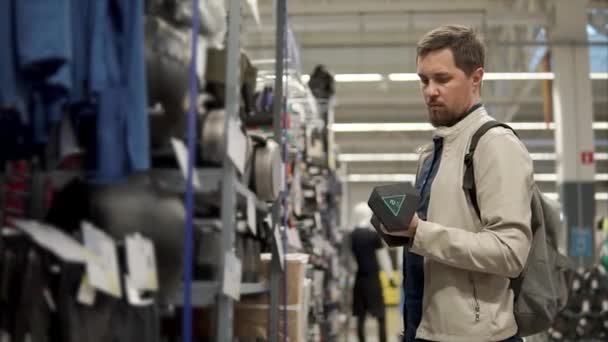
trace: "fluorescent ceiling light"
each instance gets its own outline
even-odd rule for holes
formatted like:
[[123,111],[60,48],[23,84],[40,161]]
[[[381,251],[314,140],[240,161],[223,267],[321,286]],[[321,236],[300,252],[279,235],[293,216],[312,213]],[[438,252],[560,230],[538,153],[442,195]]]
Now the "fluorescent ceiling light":
[[[528,73],[530,72],[504,73],[495,73],[489,72],[484,74],[483,80],[550,80],[554,79],[554,74],[550,72]],[[388,75],[389,80],[394,81],[420,81],[419,76],[415,73],[392,73]]]
[[[427,123],[335,123],[331,125],[331,129],[335,132],[392,132],[427,131],[431,131],[435,129],[431,124]],[[547,124],[543,122],[512,122],[514,123],[508,123],[514,130],[543,130],[547,128]],[[608,130],[608,122],[593,122],[592,127],[595,130]],[[554,129],[556,124],[550,122],[547,129]]]
[[335,74],[334,78],[336,82],[371,82],[382,81],[384,77],[380,74],[375,73],[373,74]]
[[490,72],[484,74],[483,79],[486,80],[550,80],[554,79],[554,74],[550,72],[546,72],[530,73],[526,72],[518,73],[494,73]]
[[[347,178],[349,182],[389,182],[393,181],[397,182],[401,181],[406,182],[411,182],[415,181],[415,174],[402,174],[394,173],[392,174],[350,174]],[[534,177],[536,181],[541,182],[557,182],[557,174],[535,174]],[[595,174],[595,181],[608,181],[608,174],[603,173],[601,174]]]
[[384,161],[417,161],[420,156],[416,153],[371,153],[367,154],[363,153],[359,153],[357,154],[339,154],[338,157],[339,161],[346,162],[361,162]]
[[593,129],[598,130],[608,130],[608,122],[593,122],[592,125]]
[[335,132],[362,132],[391,131],[431,131],[435,129],[431,124],[425,123],[342,123],[338,124],[334,123],[330,128]]
[[[483,80],[553,80],[556,75],[552,72],[523,72],[501,73],[488,72],[484,74]],[[389,80],[394,81],[419,81],[419,76],[415,73],[392,73],[388,75]],[[590,73],[590,79],[601,80],[608,79],[608,73],[597,72],[593,73]]]
[[[550,72],[546,73],[490,73],[484,73],[484,80],[550,80],[554,79],[554,74]],[[376,73],[364,73],[360,74],[356,73],[350,74],[338,74],[334,75],[335,82],[342,82],[346,83],[351,82],[376,82],[384,80],[383,75]],[[390,73],[387,77],[390,81],[401,82],[419,82],[419,76],[415,73]],[[608,80],[608,73],[595,72],[597,73],[590,73],[590,78],[596,80]],[[300,79],[306,84],[310,79],[310,75],[303,74]],[[266,76],[270,78],[274,78],[274,76]],[[265,60],[261,60],[262,63],[267,61]],[[273,62],[275,60],[268,60]]]
[[[369,162],[388,161],[386,162],[395,161],[418,161],[419,154],[415,153],[343,153],[338,155],[339,161],[346,162]],[[531,158],[536,161],[553,161],[557,158],[555,153],[530,153]],[[608,160],[608,153],[594,153],[594,160]]]
[[595,73],[591,73],[590,76],[591,79],[600,80],[608,80],[608,73],[596,72]]
[[392,81],[420,81],[418,74],[414,73],[392,73],[388,75],[389,80]]
[[415,182],[415,174],[350,174],[347,178],[348,182]]
[[[599,193],[595,193],[595,200],[598,201],[608,201],[608,192],[597,192]],[[547,195],[546,196],[554,200],[559,200],[559,193],[547,192],[543,194]]]

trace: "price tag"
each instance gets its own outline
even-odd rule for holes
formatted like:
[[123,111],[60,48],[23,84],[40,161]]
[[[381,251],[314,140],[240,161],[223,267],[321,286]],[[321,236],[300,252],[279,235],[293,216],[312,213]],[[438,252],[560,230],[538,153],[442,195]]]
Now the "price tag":
[[127,300],[131,305],[136,306],[149,306],[154,304],[154,298],[142,298],[140,291],[134,285],[130,277],[127,274],[124,278],[125,285],[125,289]]
[[96,293],[95,288],[91,284],[86,273],[82,278],[79,288],[77,296],[77,301],[84,305],[91,306],[95,303]]
[[247,197],[247,220],[249,227],[251,231],[254,236],[257,236],[257,226],[256,207],[255,198],[252,194],[248,194]]
[[258,0],[247,0],[247,2],[251,10],[253,16],[258,27],[260,28],[262,27],[261,24],[260,16],[258,6]]
[[287,238],[289,245],[295,248],[296,249],[300,250],[303,248],[299,233],[297,229],[288,229],[287,232]]
[[316,229],[321,230],[322,228],[322,221],[321,216],[319,212],[315,212],[314,214],[314,218]]
[[65,233],[49,225],[43,224],[37,221],[31,220],[14,220],[16,227],[20,229],[30,236],[36,243],[48,250],[60,258],[65,261],[80,263],[85,263],[89,254],[89,253],[83,245]]
[[225,267],[224,271],[223,292],[235,300],[239,300],[240,298],[241,283],[242,271],[242,266],[241,262],[236,255],[232,251],[228,251],[225,256]]
[[274,238],[276,245],[278,253],[277,253],[281,267],[281,269],[284,269],[284,254],[283,243],[281,234],[281,230],[278,225],[274,230]]
[[247,139],[243,132],[241,131],[240,127],[240,123],[238,119],[230,119],[228,123],[228,143],[227,149],[228,155],[238,170],[240,174],[243,174],[245,168],[246,158]]
[[88,278],[92,286],[110,295],[118,298],[122,298],[122,290],[120,284],[119,271],[117,259],[116,245],[110,236],[94,227],[94,226],[86,221],[81,224],[85,246],[91,251],[91,255],[87,258],[86,267]]
[[157,269],[155,253],[155,249],[152,241],[138,233],[126,237],[126,247],[127,263],[129,274],[129,280],[131,285],[138,290],[149,290],[154,291],[158,290],[158,284]]
[[[188,157],[189,153],[187,148],[183,141],[175,138],[171,138],[171,142],[180,168],[185,179],[187,180],[188,168]],[[201,186],[197,171],[193,169],[193,187],[199,190]]]

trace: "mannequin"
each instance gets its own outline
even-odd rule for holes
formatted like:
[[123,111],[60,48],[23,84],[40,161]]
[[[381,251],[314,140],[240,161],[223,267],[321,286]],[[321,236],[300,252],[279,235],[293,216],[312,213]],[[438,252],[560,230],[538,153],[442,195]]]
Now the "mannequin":
[[353,230],[351,234],[351,248],[357,263],[357,270],[353,298],[353,315],[357,317],[357,329],[359,341],[365,342],[364,328],[366,315],[369,313],[378,320],[379,332],[379,341],[386,342],[385,309],[379,275],[380,266],[390,280],[391,286],[397,287],[392,277],[393,266],[388,253],[388,249],[370,224],[372,213],[365,202],[360,202],[353,209]]

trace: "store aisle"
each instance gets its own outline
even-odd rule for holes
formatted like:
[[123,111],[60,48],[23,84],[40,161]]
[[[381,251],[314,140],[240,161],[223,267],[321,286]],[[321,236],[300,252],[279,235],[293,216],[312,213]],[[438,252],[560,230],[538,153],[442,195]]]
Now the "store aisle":
[[[386,310],[387,328],[387,332],[388,342],[397,342],[398,338],[397,337],[402,328],[401,314],[400,314],[398,306],[387,306]],[[377,329],[377,321],[371,317],[368,317],[366,321],[366,342],[378,342]],[[356,330],[356,319],[352,316],[348,341],[349,342],[358,342]]]

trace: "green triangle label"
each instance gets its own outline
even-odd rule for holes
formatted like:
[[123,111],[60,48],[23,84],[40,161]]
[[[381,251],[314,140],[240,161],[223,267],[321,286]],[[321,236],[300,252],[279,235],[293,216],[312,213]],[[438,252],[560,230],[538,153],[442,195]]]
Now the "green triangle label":
[[395,195],[393,196],[388,196],[382,197],[383,200],[385,204],[393,214],[394,216],[398,216],[398,215],[400,211],[406,195]]

